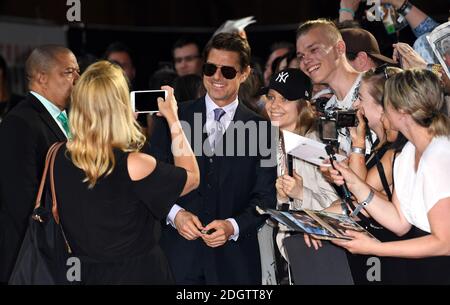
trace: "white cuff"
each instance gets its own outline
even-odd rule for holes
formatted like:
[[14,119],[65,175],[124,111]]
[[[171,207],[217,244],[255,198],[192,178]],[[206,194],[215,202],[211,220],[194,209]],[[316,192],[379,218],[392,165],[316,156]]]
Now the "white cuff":
[[177,229],[175,225],[175,218],[178,212],[185,209],[176,204],[174,204],[169,213],[167,217],[166,218],[166,224],[170,224],[172,226],[176,229]]
[[234,229],[234,234],[229,237],[229,241],[231,239],[235,241],[239,238],[239,227],[235,219],[233,218],[228,218],[227,221],[231,222],[232,225]]

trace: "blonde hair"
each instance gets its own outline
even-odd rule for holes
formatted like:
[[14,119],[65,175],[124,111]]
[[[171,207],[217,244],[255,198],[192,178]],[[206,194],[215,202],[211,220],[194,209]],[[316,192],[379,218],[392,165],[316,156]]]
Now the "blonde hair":
[[420,69],[411,69],[395,74],[386,81],[385,90],[386,97],[384,100],[384,106],[390,105],[396,110],[402,110],[411,115],[414,121],[421,126],[427,128],[432,136],[450,136],[450,120],[444,112],[445,108],[444,92],[438,76],[431,71]]
[[338,42],[339,40],[343,40],[340,32],[333,21],[322,18],[313,20],[309,20],[303,23],[298,27],[296,35],[296,40],[301,36],[307,34],[311,30],[315,28],[320,28],[324,29],[323,34],[326,35],[330,43],[334,44]]
[[316,116],[314,111],[309,101],[303,99],[296,101],[297,105],[298,117],[296,122],[295,133],[304,136],[308,133],[315,130],[315,124]]
[[140,150],[144,144],[146,138],[142,133],[138,124],[134,118],[130,103],[128,85],[124,73],[120,67],[107,61],[100,61],[93,64],[85,71],[77,82],[71,96],[71,107],[69,123],[72,131],[72,140],[68,142],[67,147],[74,164],[85,172],[86,176],[84,182],[89,182],[89,188],[93,187],[102,175],[108,175],[114,170],[115,162],[113,147],[126,152],[135,152]]
[[363,74],[361,80],[369,85],[368,87],[368,91],[372,98],[380,105],[384,107],[383,102],[384,93],[385,89],[385,84],[388,78],[389,78],[395,74],[401,72],[402,69],[395,67],[383,66],[378,67],[380,68],[375,68],[368,71]]

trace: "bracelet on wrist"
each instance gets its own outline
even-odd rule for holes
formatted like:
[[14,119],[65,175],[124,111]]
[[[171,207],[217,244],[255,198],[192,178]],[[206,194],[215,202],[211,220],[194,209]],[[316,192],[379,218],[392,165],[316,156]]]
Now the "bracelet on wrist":
[[340,7],[339,12],[346,12],[351,14],[353,18],[354,16],[355,18],[355,11],[353,9],[347,8],[341,8]]
[[365,155],[365,148],[358,147],[352,146],[351,148],[351,152],[357,154]]
[[397,11],[398,14],[404,16],[406,16],[411,10],[413,5],[407,0],[405,0],[405,1],[402,5]]
[[359,202],[357,207],[355,209],[351,215],[353,217],[358,215],[361,210],[366,208],[371,202],[373,199],[375,194],[373,190],[371,188],[369,194],[367,198],[361,202]]
[[373,190],[371,188],[370,191],[366,199],[359,203],[364,208],[368,205],[370,204],[374,197],[374,193],[375,194]]

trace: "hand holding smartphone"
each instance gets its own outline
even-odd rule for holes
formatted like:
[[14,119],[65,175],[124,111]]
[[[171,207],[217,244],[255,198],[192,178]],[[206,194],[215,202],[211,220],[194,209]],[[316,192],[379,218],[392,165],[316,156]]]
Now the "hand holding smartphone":
[[157,99],[161,96],[165,101],[167,98],[167,90],[145,90],[143,91],[133,91],[130,93],[131,97],[131,102],[133,111],[137,113],[148,113],[152,114],[159,111]]

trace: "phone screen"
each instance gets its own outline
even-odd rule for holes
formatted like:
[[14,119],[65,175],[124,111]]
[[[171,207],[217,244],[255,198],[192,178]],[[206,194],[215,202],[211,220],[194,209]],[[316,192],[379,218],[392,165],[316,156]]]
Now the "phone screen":
[[131,91],[131,100],[134,112],[141,113],[151,113],[158,112],[158,107],[157,98],[159,97],[166,98],[166,90],[149,90],[145,91]]

